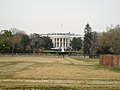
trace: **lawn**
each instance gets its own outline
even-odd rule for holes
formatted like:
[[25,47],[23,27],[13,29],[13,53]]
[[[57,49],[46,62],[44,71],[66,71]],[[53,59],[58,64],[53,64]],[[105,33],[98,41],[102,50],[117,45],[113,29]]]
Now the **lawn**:
[[106,67],[99,65],[99,60],[97,59],[91,59],[78,57],[70,57],[66,56],[63,58],[64,57],[50,56],[12,56],[1,56],[0,59],[0,89],[21,89],[19,90],[26,89],[32,89],[56,90],[68,90],[66,89],[73,90],[115,90],[120,89],[120,73],[118,69],[116,73],[116,70]]

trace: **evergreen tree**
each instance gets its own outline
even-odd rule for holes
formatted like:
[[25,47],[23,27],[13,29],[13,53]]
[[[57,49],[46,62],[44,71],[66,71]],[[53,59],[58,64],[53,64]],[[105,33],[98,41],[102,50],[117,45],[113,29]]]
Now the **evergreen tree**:
[[50,37],[43,37],[44,43],[44,48],[47,50],[51,49],[53,46],[52,39],[51,41]]
[[84,54],[90,54],[90,52],[92,44],[91,45],[92,37],[92,32],[91,34],[92,29],[88,23],[85,27],[85,31],[83,32],[85,32],[84,39],[84,50],[83,48]]
[[79,38],[74,37],[70,44],[73,50],[77,50],[77,51],[81,49],[82,45],[82,40],[79,36]]

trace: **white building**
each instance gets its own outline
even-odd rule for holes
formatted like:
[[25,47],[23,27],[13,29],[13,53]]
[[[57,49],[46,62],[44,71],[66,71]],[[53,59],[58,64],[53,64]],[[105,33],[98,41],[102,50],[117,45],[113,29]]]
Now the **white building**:
[[49,33],[47,34],[42,34],[42,36],[47,36],[51,38],[53,43],[53,48],[51,49],[62,49],[62,48],[66,49],[70,48],[70,40],[71,42],[74,37],[78,38],[79,37],[83,38],[83,36],[79,34],[65,33]]

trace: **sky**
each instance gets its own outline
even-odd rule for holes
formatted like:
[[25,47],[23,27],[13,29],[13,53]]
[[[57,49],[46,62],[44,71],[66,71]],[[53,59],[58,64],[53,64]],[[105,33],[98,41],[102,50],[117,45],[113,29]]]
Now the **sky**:
[[120,0],[0,0],[0,30],[5,30],[5,29],[9,30],[11,28],[16,28],[20,30],[24,30],[27,34],[36,33],[55,33],[59,32],[62,33],[66,33],[68,32],[82,34],[84,33],[84,29],[86,24],[89,23],[92,29],[92,31],[102,32],[105,31],[107,26],[116,25],[116,24],[120,24]]

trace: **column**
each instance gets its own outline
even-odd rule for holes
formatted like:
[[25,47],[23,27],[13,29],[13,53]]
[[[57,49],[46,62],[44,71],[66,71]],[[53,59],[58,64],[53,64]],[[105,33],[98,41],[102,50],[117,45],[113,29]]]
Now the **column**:
[[55,39],[55,42],[54,43],[56,48],[56,37]]
[[57,46],[57,39],[56,37],[56,43],[55,41],[56,44],[56,48]]
[[64,38],[62,38],[62,49],[63,47],[64,41],[63,43]]
[[53,45],[55,48],[55,38],[52,39]]
[[56,42],[58,48],[58,41],[59,41],[57,37],[56,39],[58,40]]
[[66,37],[65,39],[65,50],[66,48]]
[[60,49],[62,46],[62,38],[60,38]]
[[59,49],[60,47],[60,37],[59,39]]
[[68,48],[68,38],[66,38],[66,48]]
[[68,42],[66,43],[68,43],[68,47],[70,47],[70,38],[68,38]]

